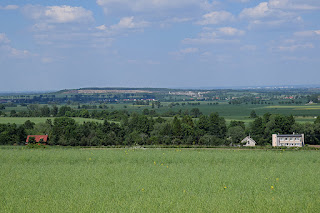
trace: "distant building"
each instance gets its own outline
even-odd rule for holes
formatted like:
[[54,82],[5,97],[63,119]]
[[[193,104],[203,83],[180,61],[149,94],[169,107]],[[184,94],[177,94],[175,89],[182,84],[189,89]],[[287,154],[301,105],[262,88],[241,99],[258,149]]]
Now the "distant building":
[[242,140],[241,143],[241,144],[245,144],[242,146],[245,146],[252,147],[256,145],[256,142],[249,136],[248,136]]
[[276,147],[277,146],[295,147],[303,147],[304,145],[304,134],[298,134],[292,133],[294,134],[282,134],[284,135],[278,134],[273,134],[272,137],[272,146]]
[[28,135],[27,137],[26,144],[28,144],[30,138],[34,138],[36,143],[46,144],[48,140],[48,135]]

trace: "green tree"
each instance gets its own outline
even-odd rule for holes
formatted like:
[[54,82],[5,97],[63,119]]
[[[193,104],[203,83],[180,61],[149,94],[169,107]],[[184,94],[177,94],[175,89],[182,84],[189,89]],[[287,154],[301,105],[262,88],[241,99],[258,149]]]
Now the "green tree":
[[243,128],[240,126],[234,126],[230,128],[229,127],[227,135],[229,138],[231,142],[236,144],[241,142],[241,140],[245,137],[245,133]]
[[217,113],[211,113],[209,117],[209,126],[208,133],[215,136],[219,138],[224,138],[226,136],[227,126],[226,128],[226,123],[224,118],[219,116],[220,115],[216,112]]
[[194,123],[191,116],[187,115],[185,115],[184,117],[183,115],[182,122],[182,123],[187,125],[193,128],[194,127]]
[[51,113],[53,117],[56,117],[58,114],[58,110],[59,110],[57,106],[55,105],[54,104],[51,110]]
[[256,112],[254,111],[256,110],[252,110],[250,114],[250,118],[256,118],[257,116]]
[[53,138],[53,142],[57,144],[61,138],[62,139],[68,140],[75,136],[77,126],[74,119],[65,117],[60,117],[62,118],[55,118],[54,121],[52,132]]
[[203,113],[201,112],[200,112],[199,108],[193,108],[192,110],[191,108],[190,115],[193,117],[197,118]]
[[182,133],[181,123],[180,119],[176,116],[175,116],[172,122],[172,131],[174,136],[177,137],[181,137]]
[[242,127],[243,130],[245,130],[245,123],[242,121],[236,121],[232,120],[230,123],[228,128],[239,126]]
[[35,125],[35,123],[30,121],[31,120],[27,120],[26,122],[25,120],[24,127],[26,129],[33,129]]
[[44,106],[40,108],[41,116],[45,117],[49,117],[50,115],[50,108],[46,105],[44,105]]

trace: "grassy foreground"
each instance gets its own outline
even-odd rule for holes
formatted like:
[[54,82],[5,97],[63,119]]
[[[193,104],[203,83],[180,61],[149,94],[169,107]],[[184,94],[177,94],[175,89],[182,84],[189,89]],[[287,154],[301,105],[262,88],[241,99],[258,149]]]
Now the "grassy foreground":
[[318,212],[320,208],[320,169],[320,152],[316,151],[244,150],[193,149],[76,149],[51,148],[42,150],[36,150],[7,147],[0,147],[0,212],[7,212]]

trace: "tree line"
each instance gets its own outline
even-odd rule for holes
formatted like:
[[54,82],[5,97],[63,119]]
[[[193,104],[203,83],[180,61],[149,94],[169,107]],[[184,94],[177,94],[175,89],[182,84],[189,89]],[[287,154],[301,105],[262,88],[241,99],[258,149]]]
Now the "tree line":
[[[88,111],[89,108],[86,104],[85,107],[79,107],[75,109],[67,105],[64,105],[60,107],[54,105],[51,107],[44,105],[43,106],[35,104],[28,105],[28,110],[22,111],[11,110],[9,114],[10,117],[77,117],[98,119],[105,120],[120,120],[124,116],[129,116],[130,113],[126,110],[113,110],[113,106],[111,106],[111,111],[105,109],[107,108],[103,106],[99,107],[102,110],[96,110]],[[202,113],[198,108],[193,108],[189,111],[188,109],[184,110],[180,109],[176,111],[170,109],[162,113],[157,113],[155,109],[148,110],[150,109],[145,109],[141,112],[145,115],[149,115],[155,117],[159,116],[162,117],[173,117],[177,115],[179,116],[184,115],[189,115],[194,118],[198,118]],[[0,116],[7,116],[5,113],[0,111]],[[155,104],[160,103],[159,101]]]
[[118,118],[119,122],[110,122],[105,119],[103,123],[95,122],[86,122],[82,124],[76,123],[74,119],[69,117],[58,117],[53,120],[49,119],[44,123],[36,124],[28,120],[23,125],[9,124],[0,124],[0,144],[24,144],[27,135],[49,134],[49,145],[76,146],[111,146],[120,145],[124,146],[141,145],[193,145],[216,146],[223,146],[239,144],[244,137],[250,134],[252,138],[256,141],[258,145],[270,145],[272,134],[277,133],[281,134],[304,133],[306,143],[311,144],[320,144],[320,117],[313,123],[309,123],[301,124],[296,122],[293,116],[265,114],[261,117],[256,117],[254,121],[247,126],[241,121],[232,121],[227,125],[226,120],[217,113],[213,113],[208,116],[203,114],[196,120],[189,115],[175,116],[171,119],[166,120],[160,117],[156,118],[150,117],[146,115],[135,113]]

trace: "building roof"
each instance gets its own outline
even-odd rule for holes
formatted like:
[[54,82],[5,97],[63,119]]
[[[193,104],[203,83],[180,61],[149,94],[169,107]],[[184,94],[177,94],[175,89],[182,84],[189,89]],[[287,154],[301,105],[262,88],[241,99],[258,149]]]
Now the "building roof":
[[28,135],[27,138],[26,142],[29,142],[29,138],[33,137],[34,139],[35,137],[35,141],[38,142],[42,139],[43,139],[43,142],[47,142],[48,138],[48,135]]
[[302,135],[300,134],[284,134],[280,135],[280,134],[276,136],[278,137],[302,137]]
[[246,143],[244,142],[250,141],[252,143],[256,144],[256,142],[249,136],[248,136],[242,140],[241,143]]

